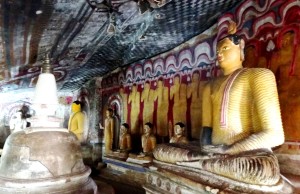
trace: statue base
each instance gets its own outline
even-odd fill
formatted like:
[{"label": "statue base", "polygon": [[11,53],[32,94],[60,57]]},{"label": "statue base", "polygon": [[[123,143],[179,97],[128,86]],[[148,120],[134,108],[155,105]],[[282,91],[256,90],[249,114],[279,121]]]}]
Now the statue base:
[{"label": "statue base", "polygon": [[215,174],[202,170],[195,169],[187,167],[183,167],[154,160],[154,165],[153,169],[157,168],[157,170],[153,170],[148,172],[147,179],[147,183],[143,186],[147,194],[182,193],[239,193],[268,193],[272,194],[279,193],[293,193],[293,188],[287,180],[282,176],[280,180],[276,185],[270,186],[253,185],[237,181],[224,177],[219,176]]},{"label": "statue base", "polygon": [[111,151],[113,152],[105,153],[105,157],[114,158],[119,160],[126,161],[127,157],[128,159],[128,154],[127,152],[115,151]]},{"label": "statue base", "polygon": [[151,156],[143,155],[129,154],[129,156],[126,161],[127,162],[139,164],[147,164],[152,162],[153,161],[153,157]]},{"label": "statue base", "polygon": [[[107,157],[103,157],[102,160],[106,165],[106,168],[101,168],[98,176],[103,180],[113,186],[118,185],[114,188],[116,189],[116,193],[144,193],[144,188],[143,190],[142,185],[146,184],[146,177],[147,173],[149,170],[147,166],[140,165],[127,162],[113,158]],[[124,190],[117,191],[119,185],[123,186],[120,188]]]}]

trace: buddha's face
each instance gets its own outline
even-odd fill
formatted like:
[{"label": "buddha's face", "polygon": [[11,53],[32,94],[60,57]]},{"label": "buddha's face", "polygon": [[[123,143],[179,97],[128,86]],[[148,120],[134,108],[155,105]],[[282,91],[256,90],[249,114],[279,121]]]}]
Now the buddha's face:
[{"label": "buddha's face", "polygon": [[232,66],[236,65],[236,64],[241,62],[241,50],[239,46],[240,45],[236,45],[228,38],[226,38],[218,42],[216,52],[217,50],[217,59],[221,68],[223,69],[225,68],[229,68]]},{"label": "buddha's face", "polygon": [[112,111],[108,110],[106,110],[106,115],[107,117],[111,117],[112,115]]},{"label": "buddha's face", "polygon": [[122,125],[120,128],[121,133],[122,135],[127,133],[127,128],[126,127]]},{"label": "buddha's face", "polygon": [[80,104],[72,103],[71,109],[73,110],[71,111],[75,113],[81,111],[81,108]]},{"label": "buddha's face", "polygon": [[175,135],[182,135],[184,130],[185,129],[179,126],[181,125],[175,125],[174,127]]},{"label": "buddha's face", "polygon": [[150,134],[151,133],[151,129],[148,125],[144,125],[144,133],[146,134]]}]

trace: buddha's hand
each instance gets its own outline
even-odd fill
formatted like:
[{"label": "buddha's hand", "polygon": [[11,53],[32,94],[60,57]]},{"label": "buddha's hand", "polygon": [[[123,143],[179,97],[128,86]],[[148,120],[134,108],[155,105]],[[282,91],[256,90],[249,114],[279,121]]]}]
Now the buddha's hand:
[{"label": "buddha's hand", "polygon": [[147,156],[142,152],[136,157],[141,158]]},{"label": "buddha's hand", "polygon": [[228,146],[224,145],[203,145],[201,149],[201,151],[209,154],[211,153],[216,154],[226,154],[228,149]]},{"label": "buddha's hand", "polygon": [[104,128],[101,123],[99,123],[99,127],[100,129],[104,129]]}]

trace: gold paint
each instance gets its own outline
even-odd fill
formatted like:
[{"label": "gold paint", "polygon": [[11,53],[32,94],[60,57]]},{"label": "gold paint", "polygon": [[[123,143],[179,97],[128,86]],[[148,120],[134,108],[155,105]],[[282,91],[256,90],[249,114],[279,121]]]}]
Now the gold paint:
[{"label": "gold paint", "polygon": [[130,120],[131,134],[137,134],[139,131],[139,121],[140,103],[140,94],[137,90],[137,86],[133,84],[131,93],[129,94],[128,103],[131,103]]},{"label": "gold paint", "polygon": [[169,94],[169,89],[168,87],[164,87],[162,79],[157,82],[157,87],[154,93],[154,99],[157,100],[157,135],[162,136],[168,136],[168,117],[169,101],[168,92]]},{"label": "gold paint", "polygon": [[[205,85],[203,93],[203,126],[208,127],[212,127],[212,141],[213,145],[203,145],[201,149],[202,153],[199,152],[199,147],[191,145],[179,146],[175,146],[163,144],[157,146],[153,153],[154,157],[159,160],[193,168],[203,169],[214,173],[214,176],[228,177],[246,183],[264,185],[276,185],[280,179],[280,174],[278,162],[275,156],[270,150],[274,147],[284,143],[284,137],[280,114],[279,102],[274,74],[270,70],[263,68],[242,68],[242,63],[241,54],[243,47],[242,43],[238,45],[233,44],[229,38],[226,38],[217,44],[218,60],[224,75],[219,77]],[[227,117],[227,125],[221,125],[222,109]],[[224,109],[222,102],[228,102],[228,106]],[[231,84],[228,90],[227,83]]]},{"label": "gold paint", "polygon": [[68,127],[69,131],[73,132],[77,137],[80,142],[83,141],[83,134],[84,128],[85,116],[83,112],[81,112],[81,106],[80,104],[72,103],[71,107],[72,113],[69,119]]},{"label": "gold paint", "polygon": [[124,88],[120,88],[119,93],[122,99],[123,104],[123,108],[122,117],[124,122],[129,122],[127,121],[128,107],[128,94],[125,93]]},{"label": "gold paint", "polygon": [[[282,41],[280,47],[277,52],[274,52],[271,59],[271,69],[277,76],[280,105],[281,108],[283,125],[285,130],[286,139],[292,141],[300,139],[300,134],[299,130],[295,130],[300,128],[300,122],[294,122],[300,119],[300,88],[299,84],[300,78],[300,70],[299,66],[300,56],[300,50],[299,46],[294,47],[294,42],[295,36],[294,32],[288,32],[282,35]],[[295,56],[295,69],[293,75],[290,75],[293,59]]]},{"label": "gold paint", "polygon": [[192,82],[188,85],[187,92],[187,97],[192,99],[191,100],[190,112],[191,118],[191,134],[192,138],[200,139],[200,132],[202,124],[201,117],[202,119],[202,95],[203,89],[205,82],[201,81],[200,80],[200,76],[198,73],[194,73],[192,76]]},{"label": "gold paint", "polygon": [[182,123],[186,123],[187,104],[187,85],[183,83],[180,83],[180,77],[176,76],[174,79],[174,84],[170,89],[170,99],[174,99],[173,110],[173,123],[182,122]]},{"label": "gold paint", "polygon": [[144,90],[142,91],[141,100],[144,104],[143,115],[143,124],[147,123],[148,122],[153,123],[154,104],[154,91],[150,88],[150,84],[149,83],[145,83]]},{"label": "gold paint", "polygon": [[213,127],[212,140],[213,144],[224,144],[230,146],[226,152],[232,154],[254,149],[274,147],[283,143],[284,139],[283,130],[281,121],[277,90],[274,75],[268,69],[258,68],[245,69],[235,79],[229,92],[229,103],[227,111],[228,125],[226,129],[222,128],[220,124],[221,116],[222,101],[224,93],[224,87],[228,80],[228,75],[241,68],[240,49],[240,45],[235,45],[227,38],[218,43],[217,47],[219,63],[225,75],[219,77],[215,80],[209,83],[204,90],[203,97],[203,126]]}]

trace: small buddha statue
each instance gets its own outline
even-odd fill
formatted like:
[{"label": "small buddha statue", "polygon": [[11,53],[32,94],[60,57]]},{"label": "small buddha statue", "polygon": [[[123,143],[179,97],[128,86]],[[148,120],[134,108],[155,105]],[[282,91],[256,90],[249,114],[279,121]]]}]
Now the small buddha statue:
[{"label": "small buddha statue", "polygon": [[[263,68],[242,68],[244,43],[240,36],[231,34],[217,42],[217,59],[223,74],[210,82],[204,87],[203,96],[203,112],[202,120],[204,137],[210,138],[207,142],[211,142],[211,145],[202,145],[201,149],[188,148],[187,146],[181,147],[169,145],[160,145],[155,148],[153,154],[156,160],[211,172],[217,176],[228,178],[248,184],[256,185],[273,186],[282,181],[277,158],[272,152],[271,148],[280,145],[284,142],[284,136],[280,112],[276,83],[274,74],[270,70]],[[204,135],[207,131],[211,136]]]},{"label": "small buddha statue", "polygon": [[128,132],[129,128],[129,125],[127,123],[123,123],[120,128],[119,146],[120,151],[123,152],[128,152],[130,151],[132,147],[131,142],[131,136]]},{"label": "small buddha statue", "polygon": [[27,122],[25,118],[24,118],[21,110],[18,111],[14,114],[9,122],[9,125],[11,133],[12,133],[24,130],[26,128]]},{"label": "small buddha statue", "polygon": [[141,137],[142,148],[142,152],[138,154],[130,153],[129,156],[126,161],[129,162],[141,164],[146,163],[152,162],[153,158],[153,151],[156,146],[156,137],[152,134],[152,130],[153,126],[152,123],[148,122],[144,124],[144,132],[142,136]]},{"label": "small buddha statue", "polygon": [[142,153],[140,155],[141,157],[146,156],[152,156],[152,153],[154,149],[156,146],[156,137],[152,134],[152,130],[153,126],[152,123],[148,122],[144,125],[144,133],[141,138],[142,146]]},{"label": "small buddha statue", "polygon": [[73,132],[76,136],[80,142],[83,142],[83,136],[84,128],[85,116],[83,112],[81,111],[82,105],[82,103],[81,102],[76,100],[72,103],[71,108],[72,113],[69,119],[68,127],[69,131]]},{"label": "small buddha statue", "polygon": [[188,143],[188,141],[187,136],[186,138],[184,131],[185,133],[185,125],[181,122],[179,122],[175,124],[174,129],[174,134],[175,132],[174,136],[171,137],[170,142],[171,143]]}]

